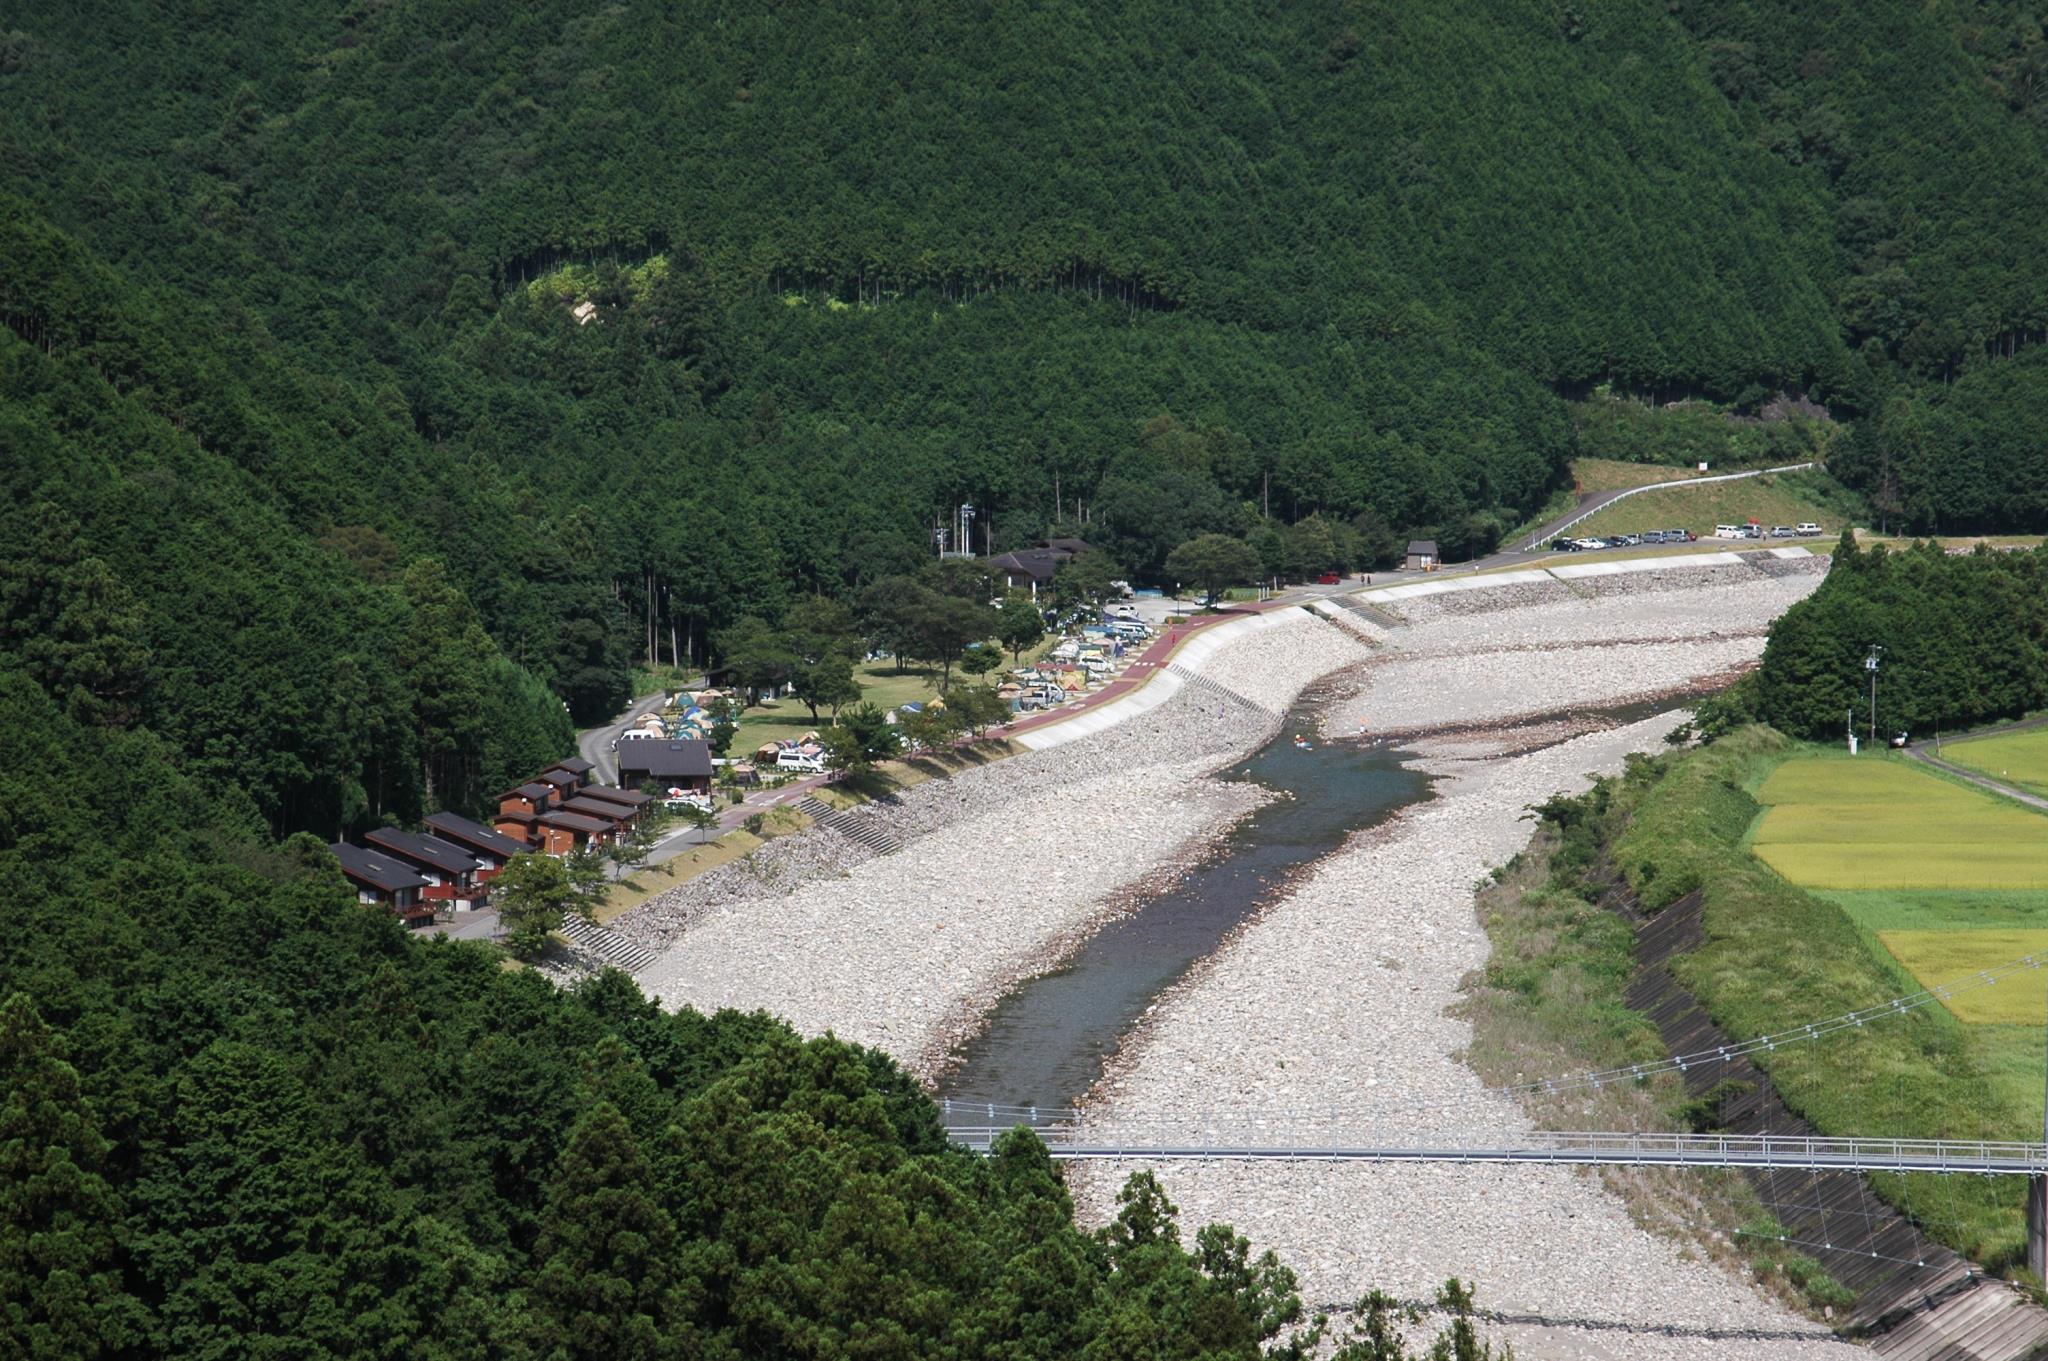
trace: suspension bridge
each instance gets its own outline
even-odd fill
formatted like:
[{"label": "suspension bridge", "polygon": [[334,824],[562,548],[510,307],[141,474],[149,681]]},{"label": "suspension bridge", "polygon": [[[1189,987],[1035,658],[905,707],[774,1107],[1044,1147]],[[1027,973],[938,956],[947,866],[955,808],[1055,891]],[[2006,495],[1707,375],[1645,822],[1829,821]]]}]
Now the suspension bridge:
[{"label": "suspension bridge", "polygon": [[[939,1104],[948,1136],[958,1145],[984,1154],[1019,1126],[1033,1131],[1054,1160],[1079,1163],[1470,1164],[1737,1170],[1761,1177],[1791,1174],[1802,1198],[1828,1203],[1804,1207],[1841,1215],[1843,1201],[1817,1188],[1834,1173],[1850,1178],[1873,1173],[2026,1178],[2026,1264],[2038,1277],[2048,1270],[2048,1114],[2042,1141],[1834,1135],[1805,1130],[1741,1134],[1603,1130],[1487,1132],[1503,1099],[1563,1096],[1675,1074],[1694,1083],[1734,1073],[1759,1076],[1752,1064],[1772,1052],[1887,1022],[2048,966],[2046,951],[1859,1010],[1653,1062],[1558,1076],[1424,1100],[1389,1100],[1364,1108],[1255,1112],[1185,1110],[1154,1112],[946,1100]],[[1901,1220],[1881,1227],[1865,1209],[1857,1246],[1785,1237],[1786,1243],[1916,1268],[1934,1283],[1925,1291],[1886,1290],[1871,1306],[1867,1327],[1886,1334],[1878,1351],[1899,1358],[2029,1355],[2048,1334],[2048,1321],[2007,1290],[1979,1295],[1982,1273],[1921,1237]],[[1918,1312],[1918,1322],[1899,1324],[1907,1312]]]},{"label": "suspension bridge", "polygon": [[1065,1161],[1236,1161],[1359,1163],[1482,1163],[1914,1173],[2048,1176],[2048,1143],[1761,1135],[1531,1131],[1514,1139],[1456,1138],[1408,1142],[1346,1142],[1332,1138],[1328,1125],[1313,1122],[1291,1129],[1266,1122],[1168,1122],[1134,1127],[1122,1119],[1107,1134],[1092,1133],[1085,1124],[1051,1121],[1033,1124],[1027,1111],[1005,1124],[1001,1109],[985,1123],[975,1123],[987,1108],[945,1105],[943,1112],[952,1141],[984,1153],[1004,1134],[1024,1123],[1038,1134],[1053,1159]]}]

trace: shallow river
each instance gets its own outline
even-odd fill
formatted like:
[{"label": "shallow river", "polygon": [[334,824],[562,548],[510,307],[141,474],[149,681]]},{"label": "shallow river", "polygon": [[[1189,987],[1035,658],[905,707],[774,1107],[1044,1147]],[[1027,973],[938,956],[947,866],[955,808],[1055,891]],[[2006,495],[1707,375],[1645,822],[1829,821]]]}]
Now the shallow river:
[{"label": "shallow river", "polygon": [[[1272,742],[1218,778],[1253,782],[1280,793],[1226,833],[1214,851],[1171,886],[1146,898],[1091,937],[1064,968],[1024,983],[998,1004],[986,1028],[963,1048],[937,1094],[954,1100],[1048,1107],[1074,1106],[1102,1074],[1104,1062],[1152,1002],[1278,889],[1294,872],[1340,847],[1349,836],[1428,794],[1428,776],[1403,768],[1400,750],[1376,744],[1323,744],[1313,738],[1316,700],[1303,699]],[[1309,735],[1313,749],[1296,748],[1296,733]]]}]

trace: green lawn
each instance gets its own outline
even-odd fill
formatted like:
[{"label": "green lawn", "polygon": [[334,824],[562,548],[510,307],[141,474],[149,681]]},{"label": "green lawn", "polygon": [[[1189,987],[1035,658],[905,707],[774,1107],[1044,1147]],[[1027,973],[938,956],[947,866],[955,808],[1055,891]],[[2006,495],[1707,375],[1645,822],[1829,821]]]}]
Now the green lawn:
[{"label": "green lawn", "polygon": [[[822,709],[815,720],[806,706],[794,699],[781,699],[773,706],[754,706],[747,709],[740,720],[731,753],[741,758],[769,741],[798,738],[810,731],[821,730],[830,723],[830,712]],[[938,696],[939,668],[907,663],[900,669],[892,658],[855,667],[855,677],[862,688],[862,699],[887,709],[909,702],[924,702]],[[1050,635],[1034,647],[1023,650],[1021,664],[1029,664],[1044,655],[1058,640]],[[999,681],[1015,663],[1005,651],[1004,668],[993,675]],[[956,669],[955,683],[962,678]]]},{"label": "green lawn", "polygon": [[1688,467],[1593,458],[1583,458],[1572,461],[1570,467],[1574,482],[1582,493],[1595,493],[1657,483],[1685,481],[1699,475]]},{"label": "green lawn", "polygon": [[1659,489],[1625,499],[1597,513],[1570,531],[1574,536],[1603,536],[1657,529],[1685,528],[1705,538],[1711,536],[1717,523],[1740,524],[1754,518],[1767,528],[1810,520],[1822,525],[1830,542],[1843,526],[1842,489],[1823,473],[1817,471]]},{"label": "green lawn", "polygon": [[1944,743],[1941,755],[1947,762],[1969,768],[2037,794],[2048,796],[2048,727],[2008,734],[1966,739]]},{"label": "green lawn", "polygon": [[[750,706],[741,717],[731,754],[744,757],[766,742],[796,738],[830,724],[830,713],[822,709],[815,720],[805,705],[788,697],[771,706]],[[938,668],[907,665],[899,670],[891,659],[857,665],[854,675],[861,686],[864,699],[887,709],[911,701],[923,702],[937,695]]]},{"label": "green lawn", "polygon": [[2048,820],[2009,802],[1935,777],[1895,758],[1869,755],[1853,760],[1822,755],[1784,761],[1762,784],[1755,797],[1769,808],[1751,836],[1753,853],[1792,882],[1812,889],[1972,889],[2017,890],[2048,887]]}]

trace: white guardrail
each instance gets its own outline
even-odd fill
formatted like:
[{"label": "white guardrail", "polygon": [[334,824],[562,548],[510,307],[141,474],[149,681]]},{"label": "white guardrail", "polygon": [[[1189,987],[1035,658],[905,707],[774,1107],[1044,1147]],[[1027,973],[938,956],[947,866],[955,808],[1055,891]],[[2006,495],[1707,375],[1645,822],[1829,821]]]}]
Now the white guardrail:
[{"label": "white guardrail", "polygon": [[1689,477],[1627,489],[1583,511],[1572,518],[1528,540],[1520,551],[1530,552],[1563,535],[1579,523],[1627,498],[1644,492],[1662,490],[1807,470],[1819,466],[1817,460],[1795,464],[1716,475]]}]

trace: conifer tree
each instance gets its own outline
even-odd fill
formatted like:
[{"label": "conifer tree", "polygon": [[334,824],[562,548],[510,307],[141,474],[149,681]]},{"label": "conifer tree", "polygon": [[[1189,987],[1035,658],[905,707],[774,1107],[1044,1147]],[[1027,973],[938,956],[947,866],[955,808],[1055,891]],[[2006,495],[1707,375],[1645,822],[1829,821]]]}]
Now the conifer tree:
[{"label": "conifer tree", "polygon": [[14,992],[0,1006],[0,1335],[8,1339],[7,1354],[31,1361],[81,1361],[118,1352],[138,1337],[141,1307],[123,1288],[117,1263],[123,1206],[101,1170],[109,1149],[81,1092],[76,1071],[64,1060],[58,1035],[46,1025],[27,995]]},{"label": "conifer tree", "polygon": [[676,1233],[672,1219],[650,1189],[650,1171],[629,1125],[615,1106],[601,1101],[577,1124],[559,1160],[544,1213],[532,1287],[536,1353],[553,1361],[652,1361],[674,1355],[681,1340],[673,1268]]}]

